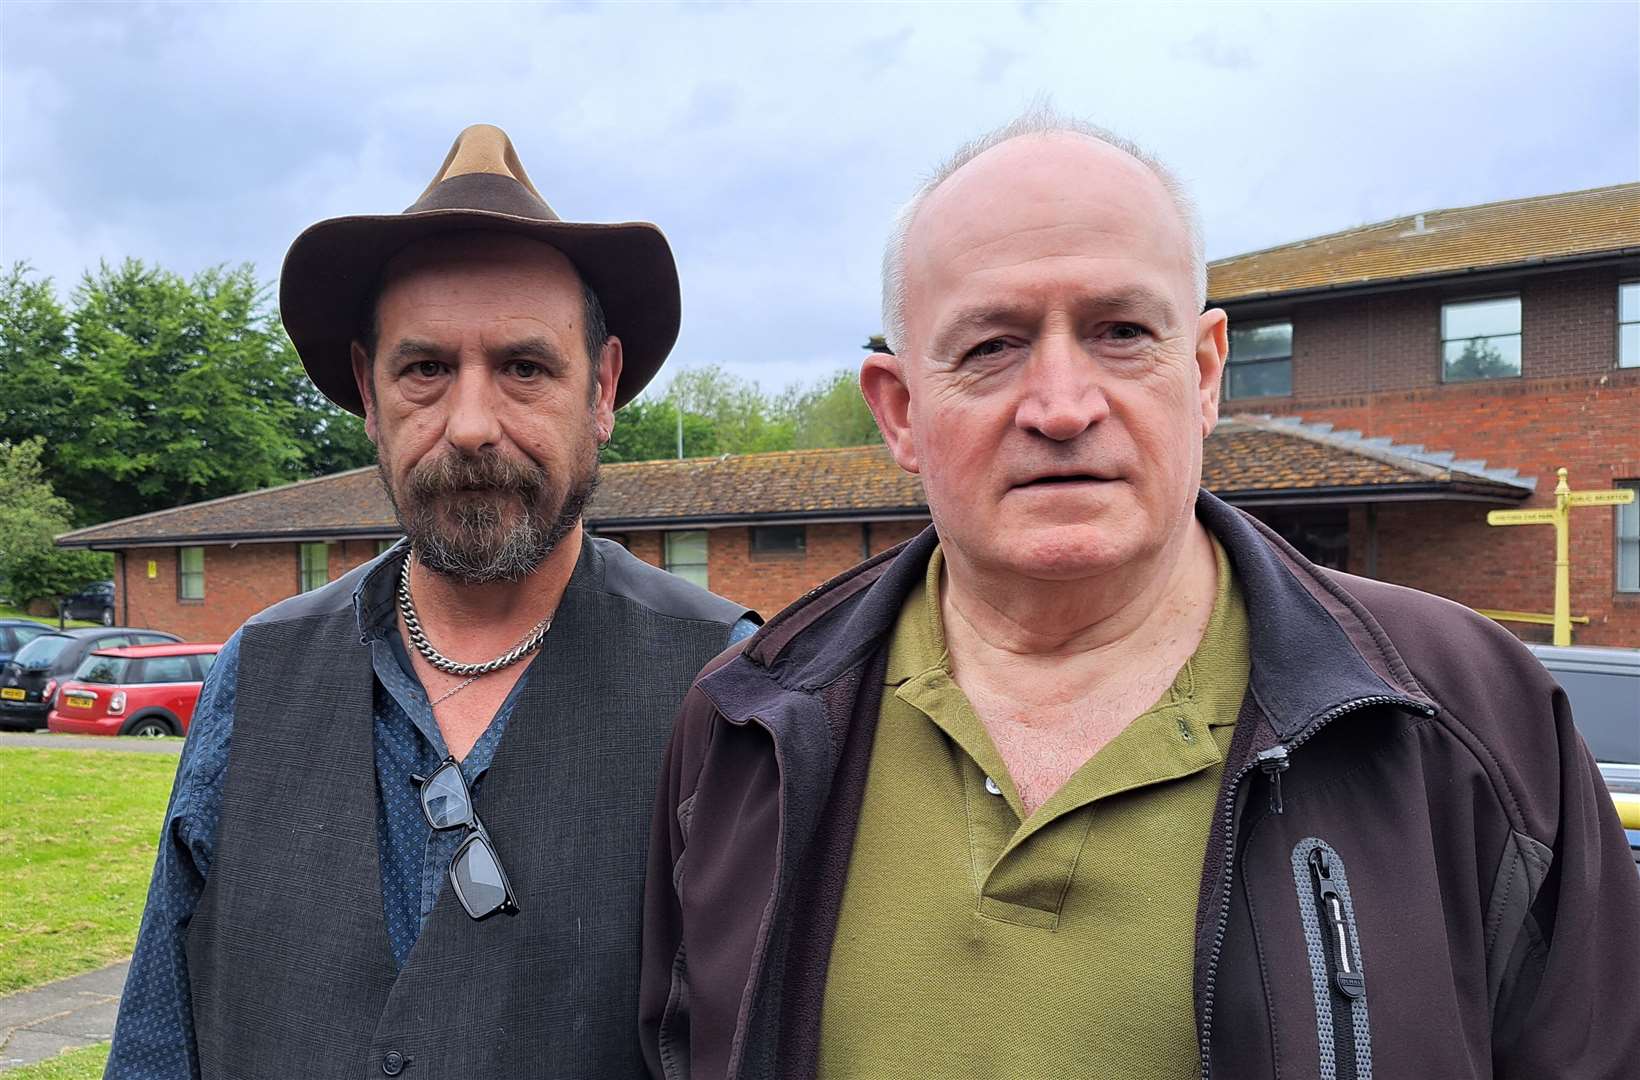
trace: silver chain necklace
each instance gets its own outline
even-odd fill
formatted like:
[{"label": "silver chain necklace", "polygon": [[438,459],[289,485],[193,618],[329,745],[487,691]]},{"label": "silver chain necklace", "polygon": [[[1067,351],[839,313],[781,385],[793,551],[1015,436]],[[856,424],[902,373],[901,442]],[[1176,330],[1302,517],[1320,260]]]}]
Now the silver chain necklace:
[{"label": "silver chain necklace", "polygon": [[437,669],[452,675],[475,678],[513,665],[540,646],[552,623],[550,615],[539,622],[525,639],[509,651],[489,661],[476,664],[461,663],[445,656],[433,647],[426,637],[420,625],[410,593],[410,556],[407,552],[403,563],[398,590],[398,602],[411,642],[428,662]]}]

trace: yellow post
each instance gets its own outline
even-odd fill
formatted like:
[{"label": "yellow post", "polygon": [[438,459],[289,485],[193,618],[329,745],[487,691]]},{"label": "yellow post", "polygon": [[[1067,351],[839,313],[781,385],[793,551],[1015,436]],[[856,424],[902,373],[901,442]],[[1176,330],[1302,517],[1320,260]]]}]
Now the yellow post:
[{"label": "yellow post", "polygon": [[1570,564],[1569,537],[1572,508],[1580,506],[1607,506],[1626,505],[1637,500],[1634,490],[1615,489],[1575,492],[1570,489],[1567,468],[1557,469],[1558,479],[1554,509],[1499,510],[1488,512],[1488,524],[1496,526],[1533,525],[1555,525],[1556,534],[1555,593],[1553,614],[1549,616],[1532,613],[1508,611],[1482,611],[1489,617],[1502,621],[1513,621],[1553,625],[1553,644],[1563,646],[1572,644],[1571,631],[1573,622],[1588,623],[1587,617],[1574,618],[1570,612]]},{"label": "yellow post", "polygon": [[1570,580],[1570,566],[1569,545],[1571,494],[1567,468],[1561,467],[1557,471],[1555,523],[1556,535],[1556,555],[1553,644],[1557,646],[1571,645]]}]

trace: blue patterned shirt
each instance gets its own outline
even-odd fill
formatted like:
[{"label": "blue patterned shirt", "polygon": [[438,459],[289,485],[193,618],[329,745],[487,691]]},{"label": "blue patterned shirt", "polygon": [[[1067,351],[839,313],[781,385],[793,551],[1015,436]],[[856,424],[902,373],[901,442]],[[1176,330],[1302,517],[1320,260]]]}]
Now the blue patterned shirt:
[{"label": "blue patterned shirt", "polygon": [[[221,807],[237,688],[240,632],[233,635],[221,651],[204,684],[183,751],[161,834],[159,852],[143,918],[121,1002],[105,1080],[191,1080],[199,1074],[185,946],[188,928],[209,873]],[[421,812],[415,775],[428,776],[450,755],[398,630],[392,601],[402,544],[382,556],[360,582],[354,596],[362,640],[371,644],[374,675],[374,743],[378,794],[377,823],[384,921],[396,965],[402,967],[446,882],[448,865],[463,837],[462,830],[432,831]],[[528,667],[459,767],[476,799],[515,702],[529,675]],[[730,629],[729,644],[755,632],[756,624],[744,618]]]}]

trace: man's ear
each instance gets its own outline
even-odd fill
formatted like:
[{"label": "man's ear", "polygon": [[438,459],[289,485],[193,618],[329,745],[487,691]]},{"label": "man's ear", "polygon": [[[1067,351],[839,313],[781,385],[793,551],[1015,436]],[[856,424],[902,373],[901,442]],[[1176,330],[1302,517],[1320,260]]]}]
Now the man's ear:
[{"label": "man's ear", "polygon": [[874,353],[863,362],[860,377],[861,391],[896,462],[903,470],[913,474],[921,472],[909,417],[909,390],[901,358],[892,354]]},{"label": "man's ear", "polygon": [[611,438],[615,422],[615,399],[619,380],[623,366],[623,347],[618,337],[609,336],[602,347],[597,365],[593,404],[599,445],[603,445]]},{"label": "man's ear", "polygon": [[373,362],[357,340],[351,343],[350,355],[354,377],[365,411],[364,423],[367,435],[373,443],[379,443],[378,434],[377,413],[373,380]]},{"label": "man's ear", "polygon": [[1213,308],[1199,315],[1196,348],[1196,356],[1199,373],[1199,390],[1203,423],[1202,437],[1210,435],[1218,420],[1223,375],[1228,356],[1228,321],[1226,313],[1221,309]]}]

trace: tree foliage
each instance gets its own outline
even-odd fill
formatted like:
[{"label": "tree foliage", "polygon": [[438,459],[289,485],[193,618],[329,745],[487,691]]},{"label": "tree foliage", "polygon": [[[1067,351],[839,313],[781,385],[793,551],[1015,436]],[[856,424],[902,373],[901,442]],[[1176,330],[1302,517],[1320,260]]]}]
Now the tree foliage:
[{"label": "tree foliage", "polygon": [[103,553],[55,548],[52,537],[69,528],[70,503],[55,494],[44,477],[40,459],[44,441],[37,438],[15,443],[0,440],[0,593],[22,607],[37,599],[57,599],[111,573],[112,557]]},{"label": "tree foliage", "polygon": [[72,506],[72,522],[83,525],[236,493],[368,463],[375,457],[358,421],[325,401],[313,388],[250,266],[204,271],[190,280],[132,259],[87,273],[64,309],[48,282],[17,263],[0,282],[0,434],[10,439],[41,438],[43,475]]},{"label": "tree foliage", "polygon": [[876,424],[859,391],[857,378],[851,371],[841,370],[810,385],[793,387],[777,395],[766,394],[756,382],[738,377],[715,365],[681,371],[663,391],[631,403],[618,413],[614,433],[601,458],[605,463],[678,457],[677,430],[680,408],[683,420],[685,457],[863,445],[881,442]]}]

